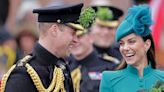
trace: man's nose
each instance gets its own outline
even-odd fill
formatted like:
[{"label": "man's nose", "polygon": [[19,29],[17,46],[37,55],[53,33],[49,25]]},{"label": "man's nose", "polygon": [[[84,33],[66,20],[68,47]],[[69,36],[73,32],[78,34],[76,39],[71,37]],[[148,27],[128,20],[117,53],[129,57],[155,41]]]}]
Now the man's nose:
[{"label": "man's nose", "polygon": [[75,45],[79,43],[79,40],[77,36],[75,35],[74,34],[72,41],[73,45]]}]

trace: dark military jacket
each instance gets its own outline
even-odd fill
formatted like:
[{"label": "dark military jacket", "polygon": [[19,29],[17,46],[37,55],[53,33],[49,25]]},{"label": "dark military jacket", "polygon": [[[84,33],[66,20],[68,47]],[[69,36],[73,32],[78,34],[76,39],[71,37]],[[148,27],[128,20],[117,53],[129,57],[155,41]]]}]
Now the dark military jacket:
[{"label": "dark military jacket", "polygon": [[[35,70],[39,76],[45,88],[49,88],[48,87],[50,84],[53,77],[54,66],[56,65],[58,67],[62,66],[62,71],[63,69],[65,79],[64,84],[66,91],[67,92],[73,92],[73,88],[72,81],[71,79],[69,70],[63,59],[60,59],[55,56],[48,51],[38,43],[37,43],[32,54],[32,59],[27,62],[35,69]],[[17,66],[12,72],[8,80],[6,85],[5,92],[38,92],[30,76],[27,72],[25,67],[23,66]]]},{"label": "dark military jacket", "polygon": [[[106,54],[119,60],[120,62],[115,64],[119,65],[122,59],[122,56],[119,50],[119,44],[118,43],[114,43],[113,46],[112,46],[108,48],[101,48],[94,45],[95,50],[97,51],[99,56],[103,58],[103,55]],[[116,65],[116,67],[117,67],[117,66]]]},{"label": "dark military jacket", "polygon": [[72,57],[71,56],[70,67],[71,71],[75,70],[78,66],[81,66],[81,70],[82,78],[80,84],[80,92],[99,92],[99,86],[101,78],[101,73],[106,70],[113,70],[113,67],[114,69],[116,64],[113,64],[113,62],[107,61],[102,60],[99,56],[98,58],[98,53],[95,51],[92,52],[92,53],[85,58],[79,61],[75,59]]}]

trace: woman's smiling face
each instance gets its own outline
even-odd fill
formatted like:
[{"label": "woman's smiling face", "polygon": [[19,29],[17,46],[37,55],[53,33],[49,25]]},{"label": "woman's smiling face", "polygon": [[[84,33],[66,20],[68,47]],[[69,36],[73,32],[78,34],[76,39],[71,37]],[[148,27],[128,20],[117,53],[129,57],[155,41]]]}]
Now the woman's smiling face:
[{"label": "woman's smiling face", "polygon": [[123,57],[127,64],[136,66],[137,65],[142,64],[147,62],[144,61],[147,61],[147,57],[146,53],[150,47],[149,44],[150,46],[150,40],[148,41],[149,40],[144,41],[142,37],[137,35],[133,33],[130,34],[124,37],[119,41],[120,45],[120,51]]}]

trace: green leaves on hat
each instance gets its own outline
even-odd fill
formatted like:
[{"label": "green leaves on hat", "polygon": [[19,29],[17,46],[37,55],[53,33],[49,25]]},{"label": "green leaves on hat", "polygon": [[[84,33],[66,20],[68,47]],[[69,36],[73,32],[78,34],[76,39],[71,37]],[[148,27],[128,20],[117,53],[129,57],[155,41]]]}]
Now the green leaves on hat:
[{"label": "green leaves on hat", "polygon": [[113,18],[113,14],[111,10],[109,8],[105,7],[98,7],[97,16],[97,18],[101,19],[99,20],[104,20],[105,21]]},{"label": "green leaves on hat", "polygon": [[78,22],[81,24],[79,25],[82,25],[85,29],[89,28],[94,21],[96,16],[96,13],[94,9],[90,7],[85,9],[81,12]]}]

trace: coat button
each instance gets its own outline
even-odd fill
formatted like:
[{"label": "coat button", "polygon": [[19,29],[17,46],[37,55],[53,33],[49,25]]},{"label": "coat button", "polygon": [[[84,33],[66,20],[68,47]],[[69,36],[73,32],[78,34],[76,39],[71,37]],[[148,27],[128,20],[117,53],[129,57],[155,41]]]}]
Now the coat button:
[{"label": "coat button", "polygon": [[143,88],[143,85],[141,83],[140,88]]},{"label": "coat button", "polygon": [[139,82],[143,82],[143,80],[139,80]]}]

